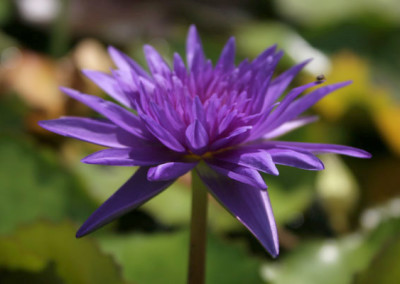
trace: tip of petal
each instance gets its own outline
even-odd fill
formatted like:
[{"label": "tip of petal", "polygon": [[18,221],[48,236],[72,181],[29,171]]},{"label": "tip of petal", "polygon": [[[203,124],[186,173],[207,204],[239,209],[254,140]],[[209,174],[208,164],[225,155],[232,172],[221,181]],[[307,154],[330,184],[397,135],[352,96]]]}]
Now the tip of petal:
[{"label": "tip of petal", "polygon": [[110,56],[114,62],[118,61],[118,58],[122,57],[121,56],[121,52],[119,50],[112,46],[108,46],[107,50]]},{"label": "tip of petal", "polygon": [[90,226],[85,222],[78,230],[76,233],[75,237],[78,238],[84,237],[85,236],[93,232],[93,231],[97,229],[96,227]]},{"label": "tip of petal", "polygon": [[147,44],[144,44],[143,47],[144,52],[147,53],[145,52],[150,52],[154,50],[154,49],[151,45]]},{"label": "tip of petal", "polygon": [[119,61],[120,58],[124,56],[124,55],[121,51],[116,48],[112,46],[108,46],[107,50],[112,59],[115,63]]},{"label": "tip of petal", "polygon": [[110,54],[118,52],[118,51],[115,47],[111,46],[109,46],[108,45],[107,50],[109,53]]},{"label": "tip of petal", "polygon": [[95,72],[99,72],[98,71],[94,71],[89,69],[82,69],[81,71],[85,76],[91,78],[89,77],[95,73]]},{"label": "tip of petal", "polygon": [[86,235],[88,233],[83,232],[83,230],[81,230],[81,228],[77,231],[76,236],[76,238],[80,238]]},{"label": "tip of petal", "polygon": [[157,181],[157,167],[151,167],[148,171],[147,176],[147,180],[150,181]]},{"label": "tip of petal", "polygon": [[60,86],[59,89],[60,91],[68,95],[68,94],[73,93],[75,94],[79,92],[71,88],[67,87]]},{"label": "tip of petal", "polygon": [[276,176],[279,176],[279,171],[277,167],[275,166],[276,167],[271,167],[271,172],[269,173],[268,174]]},{"label": "tip of petal", "polygon": [[346,81],[334,84],[332,85],[343,87],[347,86],[353,83],[353,80],[350,80]]},{"label": "tip of petal", "polygon": [[319,160],[319,164],[316,165],[315,169],[310,169],[312,170],[321,171],[319,170],[324,170],[325,168],[325,166],[321,160]]},{"label": "tip of petal", "polygon": [[304,60],[301,64],[304,66],[311,62],[313,59],[314,58],[307,58],[309,59]]},{"label": "tip of petal", "polygon": [[38,125],[44,128],[46,128],[47,124],[48,124],[48,120],[41,120],[43,121],[38,121]]},{"label": "tip of petal", "polygon": [[38,121],[38,125],[43,128],[49,131],[54,132],[54,121],[56,120],[41,120],[43,121]]},{"label": "tip of petal", "polygon": [[86,157],[85,157],[80,160],[82,163],[89,164],[94,164],[94,163],[90,156],[92,156],[90,155]]},{"label": "tip of petal", "polygon": [[197,29],[195,24],[191,24],[189,27],[189,33],[197,32]]},{"label": "tip of petal", "polygon": [[269,251],[271,256],[274,258],[277,258],[279,254],[279,245],[278,245],[273,248],[274,249]]},{"label": "tip of petal", "polygon": [[372,158],[372,154],[366,151],[361,149],[357,149],[357,152],[354,152],[354,151],[350,154],[346,154],[349,156],[355,157],[358,158],[362,158],[367,159]]}]

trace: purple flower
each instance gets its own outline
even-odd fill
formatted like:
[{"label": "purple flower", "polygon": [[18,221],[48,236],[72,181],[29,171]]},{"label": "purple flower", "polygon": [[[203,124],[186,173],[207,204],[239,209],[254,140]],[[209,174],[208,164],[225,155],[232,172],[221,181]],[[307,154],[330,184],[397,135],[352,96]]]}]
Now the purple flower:
[{"label": "purple flower", "polygon": [[77,238],[88,234],[123,214],[139,206],[171,185],[176,179],[194,168],[213,196],[245,226],[275,258],[279,252],[278,235],[265,183],[259,171],[278,176],[277,164],[309,170],[323,170],[323,163],[314,155],[318,153],[336,153],[361,158],[369,158],[371,154],[359,149],[339,145],[276,141],[274,139],[294,129],[315,121],[316,116],[301,116],[301,114],[330,92],[350,84],[346,82],[323,86],[304,96],[300,96],[305,90],[321,83],[317,81],[292,89],[279,101],[280,97],[294,78],[308,61],[302,63],[273,78],[274,71],[283,53],[272,46],[251,61],[245,60],[235,67],[235,41],[232,37],[224,48],[215,66],[205,57],[196,27],[190,26],[186,47],[186,66],[179,54],[174,54],[172,69],[152,46],[145,46],[144,51],[150,71],[146,72],[135,61],[110,46],[109,52],[117,68],[110,74],[94,71],[83,71],[87,76],[120,104],[108,101],[67,88],[62,88],[63,92],[103,115],[104,119],[69,117],[39,122],[41,126],[58,134],[105,146],[110,148],[93,153],[83,159],[83,163],[119,166],[141,166],[131,178],[89,217],[77,233]]}]

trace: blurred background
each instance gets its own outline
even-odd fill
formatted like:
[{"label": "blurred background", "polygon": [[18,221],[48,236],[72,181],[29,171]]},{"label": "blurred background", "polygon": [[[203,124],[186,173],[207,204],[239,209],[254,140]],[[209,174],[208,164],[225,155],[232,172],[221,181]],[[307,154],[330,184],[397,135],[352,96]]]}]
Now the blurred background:
[{"label": "blurred background", "polygon": [[273,260],[250,233],[212,199],[210,203],[207,262],[207,283],[275,283],[279,284],[348,283],[400,283],[400,41],[400,3],[395,0],[356,0],[352,1],[284,0],[153,1],[102,0],[0,0],[0,283],[185,283],[187,274],[188,232],[190,209],[190,177],[186,176],[151,201],[88,237],[75,240],[75,231],[91,212],[124,183],[135,169],[80,164],[79,160],[100,147],[55,135],[37,126],[39,120],[57,118],[63,115],[94,116],[93,112],[83,105],[69,99],[57,90],[60,85],[71,87],[87,93],[107,96],[81,74],[80,69],[110,70],[113,66],[106,51],[108,45],[116,46],[144,65],[142,45],[150,42],[170,61],[175,50],[183,54],[186,34],[189,24],[196,24],[201,35],[207,56],[215,61],[229,36],[235,36],[238,44],[237,59],[252,58],[275,42],[286,53],[278,68],[280,72],[305,59],[315,58],[297,78],[293,86],[309,82],[324,73],[328,83],[352,79],[354,83],[322,100],[311,110],[322,118],[317,122],[282,138],[288,140],[344,144],[362,148],[374,154],[370,161],[338,156],[322,156],[327,169],[321,173],[281,167],[279,177],[265,176],[279,229],[281,255]]}]

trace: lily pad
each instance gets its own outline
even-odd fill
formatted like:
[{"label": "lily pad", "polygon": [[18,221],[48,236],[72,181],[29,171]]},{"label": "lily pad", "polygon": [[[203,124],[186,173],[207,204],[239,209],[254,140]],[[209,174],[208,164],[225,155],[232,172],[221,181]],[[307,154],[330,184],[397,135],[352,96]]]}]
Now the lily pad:
[{"label": "lily pad", "polygon": [[31,222],[39,218],[52,220],[56,221],[70,218],[81,221],[94,209],[94,205],[85,194],[82,185],[67,169],[60,165],[54,152],[40,149],[32,142],[23,135],[5,135],[0,138],[0,154],[1,158],[0,163],[0,216],[3,216],[0,226],[0,233],[9,233],[19,225]]},{"label": "lily pad", "polygon": [[[123,273],[126,279],[140,283],[185,283],[187,275],[188,263],[187,265],[189,240],[187,231],[176,232],[178,233],[150,235],[138,234],[130,236],[116,237],[113,236],[100,238],[101,247],[107,252],[114,256],[123,268]],[[243,248],[231,243],[230,245],[210,235],[208,237],[206,277],[206,283],[212,284],[235,283],[262,283],[259,273],[260,260],[249,255]]]},{"label": "lily pad", "polygon": [[[77,284],[100,283],[125,283],[122,278],[118,267],[111,257],[101,252],[95,242],[91,238],[77,240],[74,236],[76,228],[70,222],[64,222],[60,224],[55,224],[44,222],[38,222],[40,223],[17,229],[13,235],[0,237],[0,248],[5,248],[0,258],[0,262],[1,268],[9,271],[8,275],[0,275],[14,279],[21,277],[27,278],[29,274],[35,272],[40,274],[54,266],[54,273],[65,283]],[[19,271],[25,273],[25,275],[10,275],[10,273]],[[33,279],[38,275],[32,274]]]},{"label": "lily pad", "polygon": [[[288,254],[280,259],[278,263],[266,263],[262,270],[265,281],[276,284],[293,283],[299,284],[314,283],[334,284],[339,283],[345,284],[348,283],[353,283],[355,276],[366,268],[371,260],[382,247],[386,247],[386,243],[395,235],[400,233],[400,219],[394,219],[386,221],[369,233],[364,233],[360,232],[347,235],[338,239],[326,240],[317,240],[304,242]],[[387,251],[386,254],[393,254],[390,259],[394,257],[399,257],[397,251]],[[375,281],[366,283],[396,283],[394,282],[388,282]],[[363,280],[371,272],[366,271]],[[381,270],[374,269],[375,273],[381,273]],[[370,265],[375,266],[374,262]]]},{"label": "lily pad", "polygon": [[400,270],[398,269],[400,266],[400,235],[396,235],[398,236],[385,245],[374,258],[367,269],[362,273],[360,275],[355,283],[360,284],[372,284],[376,283],[385,284],[394,284],[398,282],[400,278]]}]

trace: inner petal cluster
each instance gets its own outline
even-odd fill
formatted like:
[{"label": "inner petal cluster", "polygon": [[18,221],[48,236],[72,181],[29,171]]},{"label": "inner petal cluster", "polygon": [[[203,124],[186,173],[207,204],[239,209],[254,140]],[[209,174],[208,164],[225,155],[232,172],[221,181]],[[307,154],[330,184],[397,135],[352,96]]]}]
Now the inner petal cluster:
[{"label": "inner petal cluster", "polygon": [[[113,73],[114,77],[119,83],[121,91],[130,99],[129,106],[135,109],[142,120],[143,125],[142,129],[146,138],[150,139],[154,137],[169,148],[177,152],[199,155],[244,142],[249,136],[255,125],[267,116],[272,109],[276,93],[268,92],[269,88],[275,89],[271,79],[277,63],[282,56],[282,52],[276,52],[275,46],[268,49],[251,62],[246,60],[236,67],[234,63],[235,51],[235,43],[233,38],[229,40],[222,52],[219,60],[214,67],[210,60],[206,60],[199,42],[188,37],[188,62],[186,67],[180,55],[175,53],[172,70],[158,53],[151,46],[145,46],[144,50],[151,74],[151,76],[137,68],[132,68],[133,63],[127,69],[121,68]],[[198,48],[191,46],[197,44]]]}]

